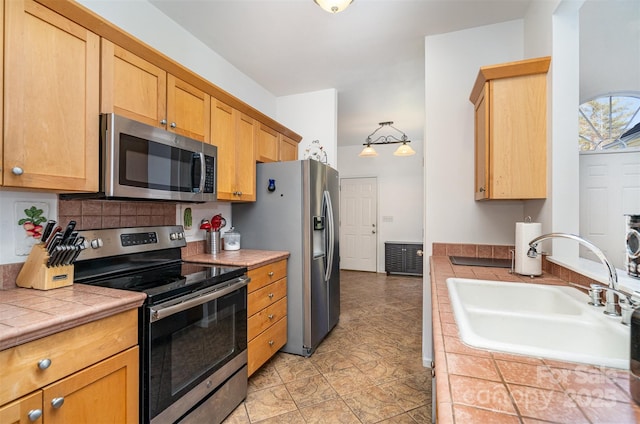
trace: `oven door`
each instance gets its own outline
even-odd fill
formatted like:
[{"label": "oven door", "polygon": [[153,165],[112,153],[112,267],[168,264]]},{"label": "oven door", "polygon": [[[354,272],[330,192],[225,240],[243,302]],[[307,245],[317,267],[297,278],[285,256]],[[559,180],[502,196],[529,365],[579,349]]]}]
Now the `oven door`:
[{"label": "oven door", "polygon": [[101,132],[103,147],[104,175],[104,189],[106,197],[119,197],[190,201],[209,201],[216,200],[215,185],[216,166],[215,159],[217,148],[164,130],[112,114],[103,115]]},{"label": "oven door", "polygon": [[[250,279],[244,276],[231,281],[222,288],[206,289],[157,305],[147,306],[146,314],[148,334],[143,343],[143,406],[148,414],[143,421],[174,422],[212,392],[231,375],[247,364],[247,285]],[[224,373],[229,375],[216,377],[216,373]]]}]

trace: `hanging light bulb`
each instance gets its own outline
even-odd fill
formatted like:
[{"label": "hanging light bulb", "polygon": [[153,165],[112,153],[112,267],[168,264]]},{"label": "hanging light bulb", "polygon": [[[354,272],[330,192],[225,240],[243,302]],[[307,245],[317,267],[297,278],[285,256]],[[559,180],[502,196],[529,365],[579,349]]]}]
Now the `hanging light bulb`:
[{"label": "hanging light bulb", "polygon": [[362,157],[373,157],[378,156],[378,155],[374,148],[369,145],[368,145],[360,152],[359,156]]},{"label": "hanging light bulb", "polygon": [[314,0],[314,2],[326,11],[334,14],[342,11],[346,9],[354,0]]},{"label": "hanging light bulb", "polygon": [[399,146],[393,154],[393,155],[398,156],[410,156],[415,154],[416,153],[410,146],[405,143],[404,143],[400,146]]}]

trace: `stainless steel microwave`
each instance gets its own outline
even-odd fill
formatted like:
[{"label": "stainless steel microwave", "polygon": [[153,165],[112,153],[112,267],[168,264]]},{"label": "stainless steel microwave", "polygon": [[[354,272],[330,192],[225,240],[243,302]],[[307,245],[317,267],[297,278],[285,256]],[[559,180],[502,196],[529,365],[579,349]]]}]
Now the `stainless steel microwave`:
[{"label": "stainless steel microwave", "polygon": [[217,147],[113,114],[104,114],[100,116],[101,174],[101,198],[124,198],[194,202],[217,201],[216,181],[217,171]]}]

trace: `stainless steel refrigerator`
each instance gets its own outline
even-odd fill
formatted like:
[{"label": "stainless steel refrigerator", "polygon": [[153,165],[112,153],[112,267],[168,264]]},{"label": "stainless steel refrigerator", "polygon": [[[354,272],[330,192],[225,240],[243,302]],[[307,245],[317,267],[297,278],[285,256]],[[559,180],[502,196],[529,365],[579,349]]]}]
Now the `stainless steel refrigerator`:
[{"label": "stainless steel refrigerator", "polygon": [[232,224],[241,233],[241,249],[285,250],[289,252],[287,275],[288,332],[286,345],[281,349],[286,352],[306,356],[311,355],[325,337],[338,322],[340,311],[339,241],[339,176],[336,170],[315,160],[292,161],[257,164],[256,203],[234,204],[232,208]]}]

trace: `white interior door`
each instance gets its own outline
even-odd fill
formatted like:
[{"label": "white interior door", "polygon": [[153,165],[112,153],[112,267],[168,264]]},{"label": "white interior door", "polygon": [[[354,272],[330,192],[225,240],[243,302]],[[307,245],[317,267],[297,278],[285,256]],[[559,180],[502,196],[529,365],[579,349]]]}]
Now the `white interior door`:
[{"label": "white interior door", "polygon": [[340,205],[340,263],[342,269],[376,272],[377,256],[377,180],[374,176],[370,178],[341,178]]}]

